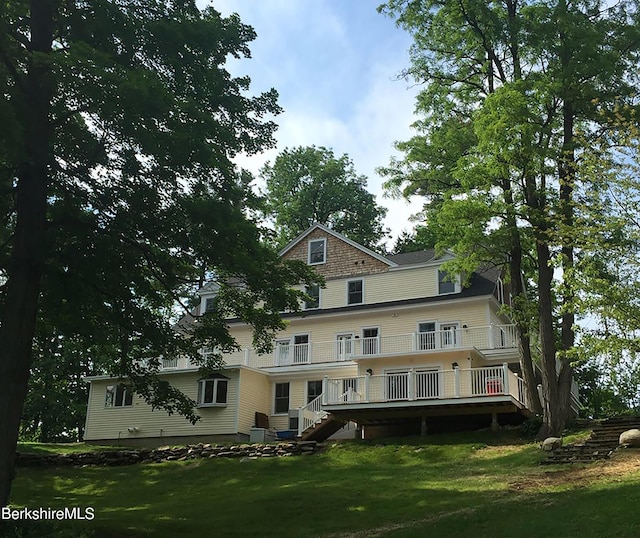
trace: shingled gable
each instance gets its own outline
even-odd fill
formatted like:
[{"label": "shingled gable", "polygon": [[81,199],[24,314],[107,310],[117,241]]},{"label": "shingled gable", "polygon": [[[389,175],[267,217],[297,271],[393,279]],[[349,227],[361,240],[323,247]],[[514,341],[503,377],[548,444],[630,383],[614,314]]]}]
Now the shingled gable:
[{"label": "shingled gable", "polygon": [[291,259],[309,262],[309,254],[310,244],[325,240],[324,262],[313,264],[314,269],[325,278],[336,278],[385,272],[398,265],[396,263],[380,255],[336,232],[320,224],[315,224],[301,234],[286,246],[279,254],[285,259]]}]

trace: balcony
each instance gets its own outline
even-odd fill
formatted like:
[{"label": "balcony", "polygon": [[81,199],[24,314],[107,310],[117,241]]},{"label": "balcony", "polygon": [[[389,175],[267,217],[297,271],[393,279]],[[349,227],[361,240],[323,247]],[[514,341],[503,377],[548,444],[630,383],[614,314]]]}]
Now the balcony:
[{"label": "balcony", "polygon": [[492,397],[510,397],[527,408],[525,387],[523,380],[505,366],[465,369],[441,370],[437,369],[411,370],[403,372],[340,378],[324,378],[323,383],[323,406],[361,406],[361,404],[405,402],[425,402],[432,400],[437,403],[443,400],[458,400]]},{"label": "balcony", "polygon": [[[405,355],[421,355],[461,349],[476,349],[487,354],[508,350],[515,350],[517,346],[515,325],[495,325],[480,327],[460,327],[451,324],[447,329],[396,335],[389,335],[360,338],[356,336],[348,338],[343,335],[334,341],[295,343],[282,338],[276,341],[272,353],[260,354],[250,347],[223,355],[225,365],[230,367],[243,365],[255,368],[267,368],[326,363],[333,363],[379,357]],[[170,370],[195,367],[186,358],[162,359],[162,370]],[[204,350],[204,356],[212,352]]]}]

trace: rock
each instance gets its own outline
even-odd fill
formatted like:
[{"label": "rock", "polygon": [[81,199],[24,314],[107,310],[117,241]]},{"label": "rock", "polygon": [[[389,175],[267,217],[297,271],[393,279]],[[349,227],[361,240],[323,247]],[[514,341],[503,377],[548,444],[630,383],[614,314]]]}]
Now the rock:
[{"label": "rock", "polygon": [[620,436],[619,440],[619,444],[626,447],[635,448],[640,448],[640,429],[631,429],[623,432]]},{"label": "rock", "polygon": [[551,451],[556,449],[562,447],[562,442],[563,444],[562,438],[554,437],[549,437],[544,440],[541,446],[543,451]]}]

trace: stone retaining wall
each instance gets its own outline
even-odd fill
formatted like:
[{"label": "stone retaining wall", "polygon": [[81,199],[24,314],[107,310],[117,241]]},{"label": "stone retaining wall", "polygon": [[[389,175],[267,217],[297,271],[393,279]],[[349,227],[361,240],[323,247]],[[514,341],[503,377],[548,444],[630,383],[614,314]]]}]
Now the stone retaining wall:
[{"label": "stone retaining wall", "polygon": [[64,454],[58,454],[16,453],[16,465],[25,467],[44,466],[83,466],[87,465],[118,466],[140,463],[155,463],[169,461],[182,461],[206,458],[245,458],[254,459],[268,457],[281,457],[299,455],[309,455],[315,453],[317,449],[317,443],[313,441],[270,444],[261,444],[217,445],[205,444],[189,445],[181,447],[161,447],[157,449],[150,449],[146,448],[125,450],[100,451]]}]

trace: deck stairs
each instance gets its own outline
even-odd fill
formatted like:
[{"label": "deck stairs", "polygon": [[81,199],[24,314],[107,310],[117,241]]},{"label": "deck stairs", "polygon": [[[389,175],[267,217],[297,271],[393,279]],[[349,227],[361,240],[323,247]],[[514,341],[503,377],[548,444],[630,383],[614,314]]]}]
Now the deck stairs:
[{"label": "deck stairs", "polygon": [[597,422],[593,427],[590,437],[584,441],[553,450],[541,464],[589,463],[609,458],[618,447],[620,434],[629,429],[640,429],[640,416],[630,416],[628,417],[614,417]]},{"label": "deck stairs", "polygon": [[299,438],[302,441],[316,441],[320,442],[325,440],[342,428],[347,423],[343,420],[335,418],[333,415],[329,414],[305,430]]}]

